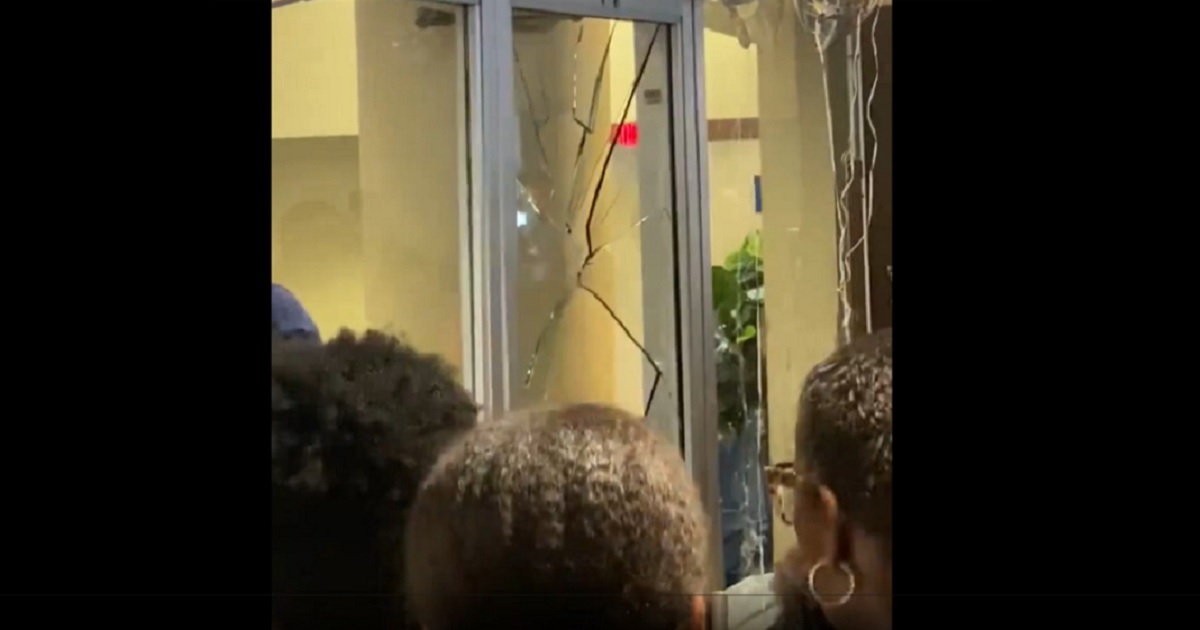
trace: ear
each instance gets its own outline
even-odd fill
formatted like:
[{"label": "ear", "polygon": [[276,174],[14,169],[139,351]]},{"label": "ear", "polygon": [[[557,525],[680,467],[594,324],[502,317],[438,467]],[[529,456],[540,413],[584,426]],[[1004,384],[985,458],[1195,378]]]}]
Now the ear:
[{"label": "ear", "polygon": [[794,528],[801,554],[808,563],[815,563],[820,560],[832,562],[837,559],[840,515],[837,498],[829,488],[823,485],[802,483],[796,488],[794,524]]},{"label": "ear", "polygon": [[692,630],[704,630],[708,627],[706,616],[706,604],[703,595],[694,595],[692,601]]}]

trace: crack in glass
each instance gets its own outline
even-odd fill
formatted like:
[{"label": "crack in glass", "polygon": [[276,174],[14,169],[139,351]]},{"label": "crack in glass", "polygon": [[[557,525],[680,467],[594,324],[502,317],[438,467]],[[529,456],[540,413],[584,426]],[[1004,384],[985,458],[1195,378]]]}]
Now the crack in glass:
[{"label": "crack in glass", "polygon": [[[549,370],[544,357],[570,308],[580,299],[595,303],[654,373],[644,401],[644,414],[648,416],[664,377],[663,369],[642,340],[588,278],[601,255],[613,255],[614,246],[638,233],[649,220],[659,217],[671,218],[670,208],[657,207],[642,213],[629,225],[608,226],[614,208],[622,199],[621,190],[612,191],[611,169],[620,138],[600,119],[601,99],[607,97],[614,34],[617,21],[577,20],[564,16],[518,12],[513,18],[519,32],[543,32],[566,26],[575,28],[571,62],[569,123],[578,134],[568,175],[565,200],[560,197],[551,157],[556,154],[546,129],[554,121],[552,97],[536,73],[526,66],[543,61],[530,53],[520,54],[514,44],[519,112],[533,133],[532,169],[526,160],[519,179],[519,206],[544,224],[542,233],[562,240],[563,286],[560,296],[553,302],[524,365],[523,387],[531,390],[535,378]],[[661,45],[663,27],[656,26],[646,51],[637,62],[632,84],[623,87],[622,109],[611,128],[622,129],[628,120],[655,46]],[[600,27],[607,28],[601,55],[591,76],[584,66],[589,65],[581,52],[587,31]],[[536,255],[552,256],[535,243],[526,246]],[[597,141],[605,143],[598,157],[588,158]],[[564,147],[556,153],[567,154]],[[579,21],[569,26],[566,21]]]}]

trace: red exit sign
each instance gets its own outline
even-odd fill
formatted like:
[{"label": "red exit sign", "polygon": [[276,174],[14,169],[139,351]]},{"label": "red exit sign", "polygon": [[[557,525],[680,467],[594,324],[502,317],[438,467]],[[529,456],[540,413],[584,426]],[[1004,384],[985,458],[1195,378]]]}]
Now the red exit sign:
[{"label": "red exit sign", "polygon": [[611,128],[610,141],[614,140],[618,146],[632,147],[637,145],[638,141],[638,128],[636,123],[624,123],[622,124],[613,124]]}]

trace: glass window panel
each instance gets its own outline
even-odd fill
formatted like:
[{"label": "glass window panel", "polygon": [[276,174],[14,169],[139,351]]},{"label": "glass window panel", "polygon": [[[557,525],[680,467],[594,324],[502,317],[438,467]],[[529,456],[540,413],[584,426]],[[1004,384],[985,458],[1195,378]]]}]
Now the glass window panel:
[{"label": "glass window panel", "polygon": [[515,407],[568,402],[605,402],[647,415],[654,427],[678,445],[680,440],[674,238],[675,226],[670,112],[668,28],[660,25],[517,10],[514,14],[514,90],[520,137],[519,198],[515,207],[519,244],[514,345],[520,376],[514,395]]},{"label": "glass window panel", "polygon": [[404,0],[326,0],[286,4],[272,10],[272,279],[295,294],[328,339],[340,329],[379,329],[404,336],[420,350],[438,353],[459,369],[470,365],[469,314],[463,303],[471,288],[464,281],[466,185],[466,33],[463,7]]}]

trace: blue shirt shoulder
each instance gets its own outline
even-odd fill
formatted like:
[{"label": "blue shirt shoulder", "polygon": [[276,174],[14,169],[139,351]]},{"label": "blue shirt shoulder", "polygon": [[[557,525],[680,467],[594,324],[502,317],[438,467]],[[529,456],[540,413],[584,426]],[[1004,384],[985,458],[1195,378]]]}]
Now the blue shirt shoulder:
[{"label": "blue shirt shoulder", "polygon": [[272,284],[272,332],[286,338],[306,338],[316,340],[320,339],[319,330],[311,317],[298,300],[290,291],[278,284]]}]

